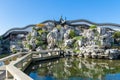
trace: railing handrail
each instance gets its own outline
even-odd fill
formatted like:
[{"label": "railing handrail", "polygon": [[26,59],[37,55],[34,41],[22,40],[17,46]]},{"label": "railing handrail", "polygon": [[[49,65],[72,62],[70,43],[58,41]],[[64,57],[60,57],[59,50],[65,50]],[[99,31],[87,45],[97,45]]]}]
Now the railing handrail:
[{"label": "railing handrail", "polygon": [[[30,52],[18,52],[18,53],[10,55],[1,59],[0,58],[0,62],[7,60],[10,58],[23,54],[28,53]],[[52,52],[56,52],[61,50],[55,50],[49,49],[51,50],[42,50],[38,52],[36,51],[32,51],[29,53],[39,53]]]},{"label": "railing handrail", "polygon": [[52,52],[57,52],[61,50],[55,50],[49,49],[51,50],[42,50],[38,52],[36,51],[32,51],[29,53],[41,53]]},{"label": "railing handrail", "polygon": [[34,80],[31,78],[27,75],[15,67],[16,66],[11,65],[7,65],[6,68],[7,71],[12,75],[15,80]]},{"label": "railing handrail", "polygon": [[10,55],[6,57],[0,59],[0,63],[2,61],[8,60],[10,58],[23,54],[27,53],[25,52],[18,52],[18,53]]},{"label": "railing handrail", "polygon": [[[7,57],[0,59],[0,61],[3,61],[11,59],[16,56],[18,56],[22,54],[26,54],[26,55],[25,55],[21,57],[15,61],[12,62],[8,65],[6,65],[6,79],[7,77],[7,72],[8,72],[12,75],[15,80],[34,80],[31,78],[19,69],[15,66],[20,63],[20,65],[22,61],[22,63],[25,61],[23,60],[27,61],[24,59],[28,59],[29,60],[30,59],[31,62],[32,58],[32,54],[39,53],[53,52],[58,52],[61,50],[40,50],[39,52],[35,51],[28,52],[19,52],[16,54],[11,55]],[[27,54],[25,53],[29,53]],[[31,58],[29,58],[29,57],[30,57]],[[28,62],[28,64],[29,64],[29,63]],[[23,65],[24,64],[22,64],[22,65]]]},{"label": "railing handrail", "polygon": [[18,61],[14,61],[16,62],[12,64],[14,65],[20,62],[26,58],[30,55],[32,55],[32,53],[28,53],[30,54],[27,54],[19,59]]}]

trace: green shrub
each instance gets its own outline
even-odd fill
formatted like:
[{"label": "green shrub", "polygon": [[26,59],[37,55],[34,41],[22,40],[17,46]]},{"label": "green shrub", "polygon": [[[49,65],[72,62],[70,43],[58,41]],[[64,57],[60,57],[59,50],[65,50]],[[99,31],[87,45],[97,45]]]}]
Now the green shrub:
[{"label": "green shrub", "polygon": [[35,26],[34,28],[33,26],[32,30],[36,30]]},{"label": "green shrub", "polygon": [[38,31],[39,35],[40,35],[45,32],[44,30],[40,30]]},{"label": "green shrub", "polygon": [[46,45],[42,45],[42,49],[46,49],[48,47]]},{"label": "green shrub", "polygon": [[96,25],[92,25],[91,24],[90,29],[94,29],[98,27]]},{"label": "green shrub", "polygon": [[17,50],[14,49],[12,52],[15,54],[16,52],[17,54]]},{"label": "green shrub", "polygon": [[116,31],[115,33],[114,31],[113,38],[120,38],[120,31]]},{"label": "green shrub", "polygon": [[78,47],[77,41],[76,43],[75,41],[73,45],[75,49],[77,47]]},{"label": "green shrub", "polygon": [[32,49],[32,45],[28,44],[25,46],[30,49]]},{"label": "green shrub", "polygon": [[22,41],[18,40],[20,41],[17,42],[19,46],[22,45]]},{"label": "green shrub", "polygon": [[73,50],[74,53],[80,53],[82,51],[78,50]]},{"label": "green shrub", "polygon": [[27,37],[29,41],[31,38],[31,34],[29,33]]},{"label": "green shrub", "polygon": [[41,40],[42,37],[41,36],[37,36],[36,39],[37,40]]},{"label": "green shrub", "polygon": [[0,36],[0,40],[2,40],[2,36]]},{"label": "green shrub", "polygon": [[99,40],[95,40],[93,41],[97,44],[95,45],[101,46],[101,42]]},{"label": "green shrub", "polygon": [[76,35],[74,30],[70,30],[69,36],[71,37],[69,38],[74,38]]},{"label": "green shrub", "polygon": [[77,36],[72,39],[79,40],[80,40],[84,38],[83,36]]},{"label": "green shrub", "polygon": [[4,53],[2,54],[0,54],[0,58],[3,58],[9,56],[11,54]]},{"label": "green shrub", "polygon": [[38,30],[39,35],[42,35],[44,33],[48,34],[48,31],[42,30]]},{"label": "green shrub", "polygon": [[37,46],[37,47],[43,44],[43,41],[37,40],[36,39],[35,43]]},{"label": "green shrub", "polygon": [[93,33],[95,33],[95,36],[99,36],[99,32],[97,30]]},{"label": "green shrub", "polygon": [[115,49],[119,49],[120,51],[120,46],[114,46],[114,45],[110,48]]},{"label": "green shrub", "polygon": [[11,49],[11,50],[13,54],[17,53],[17,50],[14,48]]}]

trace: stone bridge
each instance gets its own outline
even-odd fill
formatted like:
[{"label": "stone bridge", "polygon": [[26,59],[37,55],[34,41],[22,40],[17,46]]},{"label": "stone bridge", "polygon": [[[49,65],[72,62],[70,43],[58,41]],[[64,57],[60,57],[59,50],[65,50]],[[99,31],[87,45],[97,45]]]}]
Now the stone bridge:
[{"label": "stone bridge", "polygon": [[[60,57],[60,50],[42,50],[38,52],[34,51],[30,52],[19,52],[15,54],[8,56],[4,58],[0,59],[0,64],[3,64],[1,65],[0,66],[0,80],[4,80],[2,79],[9,80],[34,80],[31,78],[23,72],[21,71],[23,71],[28,67],[31,62],[40,60],[44,60],[49,59],[56,58]],[[12,78],[12,79],[9,78],[13,77]],[[45,54],[42,54],[43,53]]]}]

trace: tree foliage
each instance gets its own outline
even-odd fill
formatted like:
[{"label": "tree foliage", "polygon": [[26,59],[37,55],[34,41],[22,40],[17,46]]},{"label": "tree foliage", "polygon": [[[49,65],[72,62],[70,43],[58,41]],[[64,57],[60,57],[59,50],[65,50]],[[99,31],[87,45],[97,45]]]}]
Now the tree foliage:
[{"label": "tree foliage", "polygon": [[69,36],[71,37],[69,38],[74,38],[76,35],[74,30],[70,30]]},{"label": "tree foliage", "polygon": [[2,40],[2,36],[0,36],[0,40]]},{"label": "tree foliage", "polygon": [[37,47],[41,45],[43,45],[43,41],[37,40],[36,39],[35,43],[37,46]]},{"label": "tree foliage", "polygon": [[92,25],[91,24],[90,29],[94,29],[98,27],[96,25]]},{"label": "tree foliage", "polygon": [[26,47],[30,49],[32,49],[32,45],[28,44],[27,45]]},{"label": "tree foliage", "polygon": [[116,31],[115,33],[114,31],[113,38],[120,38],[120,31]]}]

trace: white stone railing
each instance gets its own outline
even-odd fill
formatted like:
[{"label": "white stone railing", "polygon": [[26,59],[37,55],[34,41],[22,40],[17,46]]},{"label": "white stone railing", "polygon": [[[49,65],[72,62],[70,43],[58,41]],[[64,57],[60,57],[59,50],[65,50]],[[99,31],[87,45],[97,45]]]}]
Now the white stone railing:
[{"label": "white stone railing", "polygon": [[26,54],[24,51],[24,53],[22,52],[18,52],[20,53],[13,54],[4,58],[0,59],[0,62],[3,62],[5,64],[3,65],[7,65],[12,61],[14,61],[18,58]]},{"label": "white stone railing", "polygon": [[[33,58],[33,54],[40,53],[54,52],[58,52],[61,50],[42,50],[39,52],[34,51],[30,52],[22,52],[15,54],[9,56],[2,59],[0,59],[0,61],[1,61],[5,62],[9,60],[9,64],[5,64],[6,66],[6,79],[10,79],[8,78],[11,77],[15,80],[33,80],[33,79],[29,77],[29,76],[22,72],[23,71],[26,69],[31,62]],[[41,56],[43,57],[38,57],[40,58],[44,58],[49,56]],[[18,58],[13,60],[14,56],[16,58]],[[19,58],[16,57],[20,56],[19,57]],[[52,56],[54,55],[49,55]]]},{"label": "white stone railing", "polygon": [[[6,65],[6,79],[10,79],[8,78],[12,76],[13,79],[16,80],[33,80],[33,79],[29,77],[29,76],[22,72],[23,71],[26,69],[31,62],[32,60],[32,53],[29,53],[25,55],[20,58],[19,58],[15,61],[10,62],[10,64],[8,65]],[[22,52],[22,54],[23,54],[23,53]],[[11,56],[11,58],[12,58],[12,57]],[[22,71],[21,72],[21,70],[22,70]]]},{"label": "white stone railing", "polygon": [[21,71],[14,66],[12,65],[7,65],[6,68],[6,80],[10,78],[8,78],[9,74],[9,73],[13,76],[13,80],[34,80]]},{"label": "white stone railing", "polygon": [[16,61],[9,63],[11,64],[23,71],[25,70],[27,66],[31,63],[32,59],[32,53],[29,53],[25,55],[19,59],[16,60]]}]

